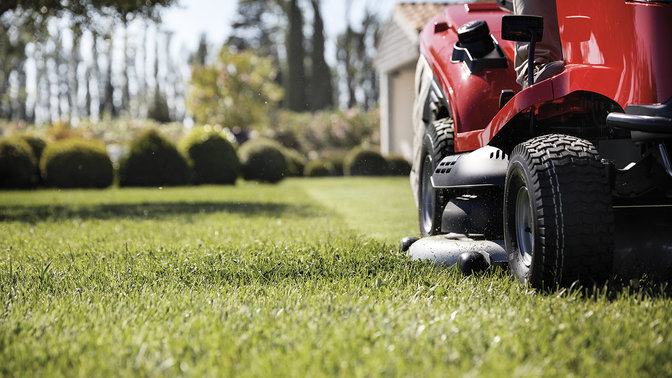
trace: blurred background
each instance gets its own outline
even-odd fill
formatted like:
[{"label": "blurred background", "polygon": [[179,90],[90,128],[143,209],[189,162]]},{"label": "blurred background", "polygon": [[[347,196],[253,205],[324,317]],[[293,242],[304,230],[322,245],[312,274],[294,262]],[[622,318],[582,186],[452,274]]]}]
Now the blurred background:
[{"label": "blurred background", "polygon": [[[0,9],[0,134],[6,136],[28,133],[49,142],[73,137],[101,141],[115,164],[127,154],[131,143],[151,128],[176,145],[193,129],[215,130],[238,145],[255,138],[264,137],[298,153],[305,161],[336,159],[336,166],[352,148],[362,147],[410,159],[410,136],[394,145],[389,131],[396,116],[408,125],[405,114],[395,115],[386,93],[391,91],[389,83],[402,72],[393,66],[383,73],[375,59],[385,33],[391,36],[407,22],[415,32],[447,3],[430,1],[397,3],[393,0],[344,1],[340,0],[120,0],[3,0]],[[406,84],[402,103],[412,107],[412,84]],[[403,65],[406,72],[412,72],[415,56]],[[410,36],[411,47],[417,51],[417,42]],[[381,100],[381,79],[384,92]]]}]

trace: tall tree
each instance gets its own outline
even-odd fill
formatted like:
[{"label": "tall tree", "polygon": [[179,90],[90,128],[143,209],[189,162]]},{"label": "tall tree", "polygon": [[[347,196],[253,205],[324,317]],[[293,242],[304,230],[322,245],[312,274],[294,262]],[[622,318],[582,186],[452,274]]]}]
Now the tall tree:
[{"label": "tall tree", "polygon": [[121,98],[120,109],[123,114],[130,114],[130,86],[129,73],[130,67],[129,60],[130,60],[129,56],[128,19],[123,17],[121,24],[123,29],[123,45],[122,68],[122,77],[123,81],[121,91]]},{"label": "tall tree", "polygon": [[[30,113],[41,115],[40,121],[84,115],[89,115],[96,98],[90,91],[96,87],[105,94],[97,97],[101,110],[106,107],[112,115],[117,115],[117,108],[114,103],[110,59],[111,47],[107,50],[108,56],[107,74],[104,80],[98,80],[95,75],[100,71],[91,66],[81,69],[82,60],[79,56],[79,36],[86,30],[96,31],[102,20],[126,21],[141,18],[158,22],[160,10],[177,2],[176,0],[0,0],[0,39],[16,34],[5,32],[6,28],[16,29],[30,27],[29,32],[34,59],[39,56],[41,60],[35,60],[36,74],[33,99],[30,103],[35,105],[36,110]],[[18,60],[12,64],[4,61],[5,54],[0,50],[0,117],[13,116],[7,112],[12,112],[15,117],[25,118],[29,115],[26,106],[26,89],[27,81],[24,64],[20,64],[21,69],[17,68]],[[63,42],[60,38],[52,39],[48,32],[49,20],[60,16],[59,27],[68,21],[73,29],[72,48],[65,52],[61,47]],[[128,80],[124,80],[120,89],[122,103],[127,110],[130,99],[128,89]],[[124,59],[123,79],[133,72],[128,63],[131,59]],[[81,102],[82,89],[87,106],[83,111]],[[11,45],[0,40],[0,49]],[[125,43],[125,56],[130,56],[129,50]],[[26,56],[25,43],[20,52]],[[51,33],[58,36],[62,30],[58,29],[56,33]],[[94,47],[94,57],[98,51]],[[6,73],[8,80],[4,80]]]},{"label": "tall tree", "polygon": [[324,54],[325,47],[324,26],[320,10],[320,4],[319,0],[311,0],[314,15],[312,40],[311,63],[310,98],[310,109],[314,111],[328,108],[333,106],[333,95],[331,70],[326,62]]},{"label": "tall tree", "polygon": [[339,36],[337,42],[338,47],[337,58],[341,66],[341,74],[344,78],[347,94],[347,107],[350,108],[354,107],[357,103],[355,90],[357,69],[353,57],[356,56],[356,34],[350,25],[348,24],[346,31]]},{"label": "tall tree", "polygon": [[[103,81],[101,80],[102,76],[99,64],[99,51],[98,46],[99,36],[98,31],[92,30],[91,34],[92,42],[92,60],[90,68],[90,73],[87,92],[88,92],[87,99],[87,114],[92,115],[93,109],[98,109],[95,113],[98,118],[100,115],[100,105],[102,96],[101,85]],[[94,108],[94,105],[98,105],[98,108]],[[96,90],[94,93],[94,85]]]},{"label": "tall tree", "polygon": [[162,92],[160,84],[159,69],[159,43],[157,37],[155,41],[154,66],[154,76],[155,82],[152,99],[148,106],[148,112],[147,117],[161,123],[166,123],[171,121],[170,110],[167,101],[165,93]]},{"label": "tall tree", "polygon": [[208,51],[208,43],[206,34],[202,33],[199,39],[199,43],[197,49],[194,53],[190,55],[189,60],[189,64],[196,66],[203,66],[207,63]]},{"label": "tall tree", "polygon": [[290,0],[287,11],[289,23],[289,28],[287,40],[287,71],[288,73],[286,86],[287,90],[287,106],[290,110],[299,111],[307,110],[306,91],[307,80],[306,79],[304,62],[306,57],[306,53],[304,44],[303,23],[303,16],[296,0]]},{"label": "tall tree", "polygon": [[283,9],[286,0],[238,0],[235,19],[232,25],[232,31],[226,44],[240,51],[251,49],[256,54],[262,56],[269,56],[273,58],[275,63],[279,60],[278,49],[283,40],[283,30],[286,30],[286,21],[282,19],[285,15]]},{"label": "tall tree", "polygon": [[95,14],[107,16],[118,16],[125,17],[130,14],[134,14],[149,18],[157,19],[160,8],[169,6],[174,4],[177,0],[151,0],[139,1],[127,0],[123,1],[115,0],[73,0],[69,1],[59,0],[3,0],[0,4],[0,16],[9,11],[20,9],[27,11],[31,11],[58,16],[64,13],[68,13],[71,17],[81,19],[88,19]]},{"label": "tall tree", "polygon": [[78,70],[81,62],[80,47],[80,42],[82,35],[82,30],[81,25],[77,23],[73,23],[71,27],[72,41],[71,50],[68,58],[69,62],[68,73],[69,102],[70,106],[69,112],[72,117],[79,117],[78,94],[79,85],[78,74]]},{"label": "tall tree", "polygon": [[111,31],[104,39],[106,42],[106,71],[104,75],[104,79],[101,81],[103,94],[100,103],[100,113],[101,115],[106,113],[115,118],[118,116],[118,110],[114,102],[113,70],[112,71],[113,61],[113,49],[114,43]]},{"label": "tall tree", "polygon": [[345,31],[337,39],[338,51],[337,56],[340,67],[340,71],[347,89],[347,108],[359,106],[366,110],[370,108],[376,103],[378,96],[378,81],[373,62],[373,56],[379,28],[379,22],[373,13],[367,10],[359,30],[355,30],[349,22]]},{"label": "tall tree", "polygon": [[231,128],[238,127],[245,130],[266,124],[270,112],[282,97],[282,89],[274,81],[276,67],[270,58],[257,56],[250,51],[240,52],[231,51],[226,44],[220,51],[216,63],[194,67],[190,83],[190,93],[186,104],[198,123],[204,123],[217,124]]},{"label": "tall tree", "polygon": [[368,110],[374,106],[377,102],[379,97],[379,89],[378,76],[374,65],[373,58],[378,37],[380,26],[378,18],[368,8],[362,23],[362,30],[359,35],[358,46],[358,59],[360,64],[358,86],[362,88],[363,96],[361,105],[364,110]]}]

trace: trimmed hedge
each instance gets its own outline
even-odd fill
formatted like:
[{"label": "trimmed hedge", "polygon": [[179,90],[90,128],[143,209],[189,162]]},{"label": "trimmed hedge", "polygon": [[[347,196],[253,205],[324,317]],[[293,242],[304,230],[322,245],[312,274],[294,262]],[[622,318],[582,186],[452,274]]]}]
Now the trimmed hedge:
[{"label": "trimmed hedge", "polygon": [[172,143],[166,139],[156,130],[149,130],[132,142],[128,155],[121,159],[119,170],[120,186],[169,186],[186,185],[191,182],[192,170],[187,160]]},{"label": "trimmed hedge", "polygon": [[282,180],[287,173],[287,160],[283,152],[283,147],[276,142],[268,139],[255,139],[247,142],[242,145],[239,151],[242,167],[243,176],[245,180],[272,183],[276,183]]},{"label": "trimmed hedge", "polygon": [[72,138],[60,140],[47,145],[42,155],[40,166],[44,181],[47,186],[62,188],[104,188],[113,184],[114,174],[112,163],[102,142]]},{"label": "trimmed hedge", "polygon": [[345,175],[344,168],[344,162],[345,158],[343,157],[335,157],[331,159],[329,159],[329,161],[333,167],[334,171],[334,176],[343,176]]},{"label": "trimmed hedge", "polygon": [[0,188],[26,188],[35,187],[38,181],[37,170],[37,163],[30,145],[23,140],[18,138],[2,138],[0,141]]},{"label": "trimmed hedge", "polygon": [[26,142],[31,147],[33,154],[35,158],[36,166],[36,171],[35,173],[38,179],[38,185],[42,183],[41,175],[42,176],[39,166],[42,154],[47,144],[45,140],[40,137],[33,135],[28,134],[18,135],[18,137]]},{"label": "trimmed hedge", "polygon": [[411,165],[403,156],[399,155],[391,155],[387,157],[389,169],[389,174],[397,176],[406,176],[410,174],[411,170]]},{"label": "trimmed hedge", "polygon": [[39,164],[43,152],[47,144],[45,140],[40,137],[28,134],[27,134],[17,136],[26,142],[30,146],[35,158],[37,163]]},{"label": "trimmed hedge", "polygon": [[334,176],[334,167],[330,162],[321,160],[313,160],[307,164],[304,174],[307,177],[321,177]]},{"label": "trimmed hedge", "polygon": [[285,148],[283,152],[284,152],[287,162],[287,175],[291,177],[300,177],[304,175],[307,160],[301,153],[294,149],[289,148]]},{"label": "trimmed hedge", "polygon": [[207,131],[203,129],[196,129],[187,136],[181,143],[182,149],[189,158],[193,168],[194,174],[194,181],[198,184],[223,184],[234,185],[238,176],[240,164],[234,145],[216,131]]},{"label": "trimmed hedge", "polygon": [[384,157],[378,152],[371,149],[359,147],[354,149],[349,152],[344,161],[344,170],[346,176],[380,176],[388,174],[389,171],[388,164]]}]

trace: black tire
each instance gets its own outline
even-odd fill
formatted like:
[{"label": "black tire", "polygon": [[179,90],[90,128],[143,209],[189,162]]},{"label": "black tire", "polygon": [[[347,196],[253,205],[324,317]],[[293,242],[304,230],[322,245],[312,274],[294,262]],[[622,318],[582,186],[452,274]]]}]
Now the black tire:
[{"label": "black tire", "polygon": [[536,288],[554,288],[558,286],[567,286],[578,280],[582,284],[599,283],[607,279],[612,272],[614,227],[611,190],[606,171],[594,146],[588,141],[565,135],[547,135],[532,139],[515,147],[511,155],[506,178],[504,198],[504,229],[506,249],[510,270],[522,282]]},{"label": "black tire", "polygon": [[443,191],[434,189],[431,184],[431,177],[436,167],[443,158],[454,151],[453,137],[454,133],[452,118],[444,118],[428,124],[423,142],[422,153],[422,163],[420,171],[419,190],[418,197],[420,201],[418,209],[418,213],[420,230],[422,236],[437,235],[441,230],[441,218],[443,210],[447,202]]}]

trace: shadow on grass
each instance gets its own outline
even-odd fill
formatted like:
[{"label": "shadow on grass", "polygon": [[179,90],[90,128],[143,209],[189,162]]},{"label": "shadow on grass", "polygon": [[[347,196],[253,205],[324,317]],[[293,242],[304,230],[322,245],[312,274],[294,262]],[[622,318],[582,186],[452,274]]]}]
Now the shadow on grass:
[{"label": "shadow on grass", "polygon": [[81,219],[85,220],[94,219],[100,220],[119,219],[157,219],[170,216],[208,214],[219,213],[236,214],[242,216],[287,217],[312,217],[321,214],[320,209],[312,206],[277,203],[253,202],[155,202],[153,203],[129,203],[86,205],[30,205],[0,206],[0,222],[19,222],[34,223],[42,221],[55,221],[67,219]]}]

